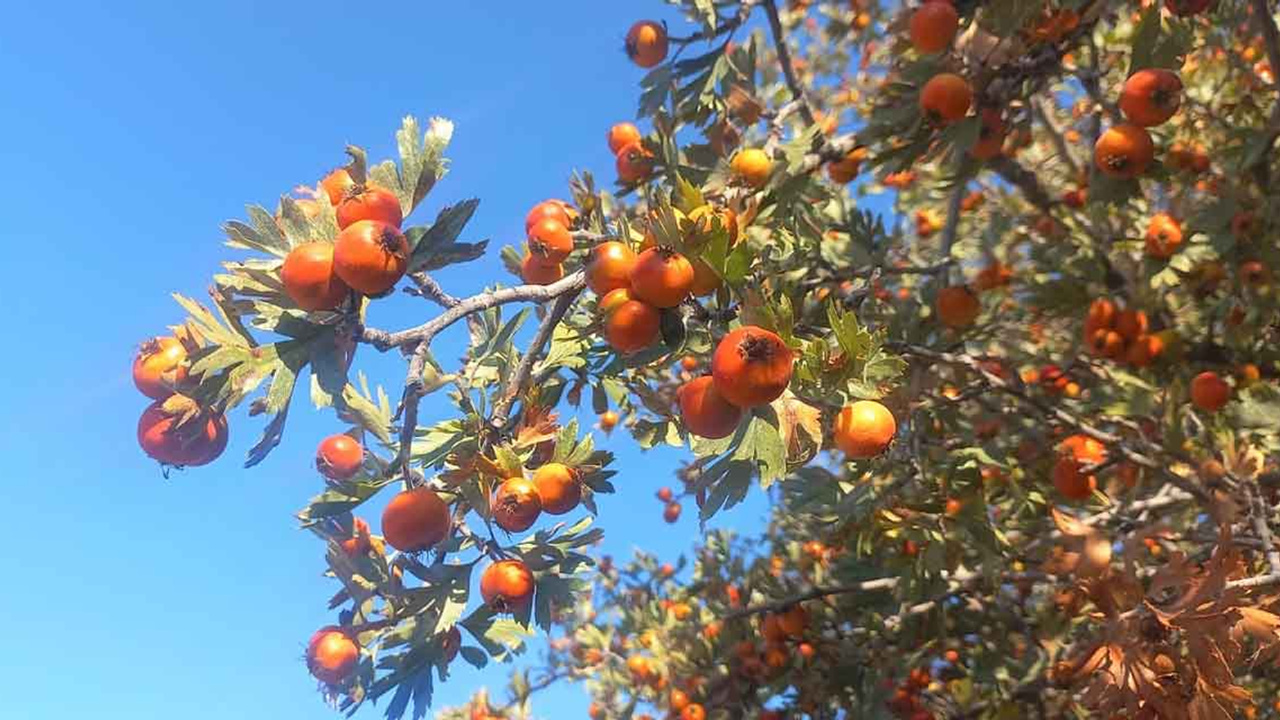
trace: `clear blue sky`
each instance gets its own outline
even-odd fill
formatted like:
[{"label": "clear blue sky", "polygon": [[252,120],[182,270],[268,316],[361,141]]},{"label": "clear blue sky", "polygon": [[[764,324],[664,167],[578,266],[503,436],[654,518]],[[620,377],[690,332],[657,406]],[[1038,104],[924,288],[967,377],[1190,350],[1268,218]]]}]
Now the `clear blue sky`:
[{"label": "clear blue sky", "polygon": [[[322,578],[322,545],[296,527],[291,515],[320,485],[310,465],[316,439],[338,427],[331,415],[312,412],[301,396],[283,444],[263,465],[245,472],[238,462],[261,428],[260,420],[233,415],[231,448],[218,464],[165,479],[134,445],[135,422],[146,403],[130,384],[128,370],[135,344],[181,318],[170,290],[199,296],[223,256],[219,225],[250,201],[271,205],[279,194],[341,162],[344,143],[359,143],[381,159],[392,152],[392,134],[404,114],[443,115],[457,122],[452,171],[414,219],[430,218],[444,204],[475,195],[483,202],[465,238],[518,243],[526,208],[542,198],[562,193],[572,168],[590,169],[611,183],[614,174],[603,136],[611,123],[632,117],[641,70],[627,63],[620,42],[631,20],[666,10],[660,1],[542,3],[403,2],[387,4],[240,2],[9,3],[0,30],[0,134],[4,139],[0,193],[5,347],[0,366],[8,385],[0,410],[0,443],[7,514],[0,550],[0,615],[6,620],[6,651],[0,654],[1,716],[26,720],[268,717],[287,720],[336,717],[323,705],[299,658],[308,634],[333,618],[323,608],[336,586]],[[679,452],[641,459],[627,436],[617,435],[605,445],[619,453],[621,495],[601,502],[608,551],[623,557],[638,543],[670,557],[691,544],[699,531],[692,511],[670,532],[651,493],[671,478]],[[474,265],[438,277],[453,293],[470,293],[501,273],[496,253]],[[458,662],[459,673],[437,695],[437,705],[463,702],[479,682],[503,683],[502,669],[476,673]],[[372,322],[392,329],[420,319],[424,304],[402,298],[378,304]],[[545,717],[584,717],[586,702],[577,688],[545,695],[536,708]],[[757,528],[763,503],[759,492],[725,522]],[[399,366],[361,351],[376,380],[395,384]]]}]

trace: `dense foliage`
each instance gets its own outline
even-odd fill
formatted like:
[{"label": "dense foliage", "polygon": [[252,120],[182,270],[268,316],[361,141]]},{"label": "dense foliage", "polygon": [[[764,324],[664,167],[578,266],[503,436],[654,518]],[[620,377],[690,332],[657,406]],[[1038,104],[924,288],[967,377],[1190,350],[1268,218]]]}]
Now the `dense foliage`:
[{"label": "dense foliage", "polygon": [[[871,1],[668,0],[688,17],[684,31],[641,20],[626,33],[626,53],[643,68],[638,117],[607,132],[619,179],[610,190],[586,173],[529,212],[527,245],[501,251],[518,284],[498,279],[481,295],[454,298],[429,273],[482,256],[486,244],[461,241],[477,200],[439,209],[429,223],[414,213],[445,174],[451,123],[403,121],[396,160],[370,165],[359,148],[311,191],[227,224],[228,246],[248,254],[223,264],[207,304],[176,296],[190,316],[171,336],[146,343],[133,369],[140,389],[154,401],[138,427],[143,449],[170,467],[207,464],[226,448],[226,412],[243,403],[266,423],[245,464],[256,465],[280,442],[300,378],[315,407],[332,409],[346,430],[318,444],[324,487],[298,517],[323,542],[338,616],[308,644],[307,664],[331,700],[350,712],[380,698],[388,717],[421,716],[455,656],[478,666],[519,656],[535,626],[552,635],[547,656],[514,673],[504,697],[485,693],[441,717],[520,718],[535,714],[534,693],[556,682],[582,682],[593,697],[591,717],[1039,717],[1224,718],[1280,715],[1280,550],[1273,536],[1280,491],[1280,312],[1272,270],[1280,266],[1277,140],[1280,136],[1280,32],[1266,0],[935,0],[904,6]],[[585,408],[641,445],[688,447],[675,489],[658,492],[671,522],[689,505],[705,520],[759,491],[774,500],[769,527],[738,536],[712,531],[675,567],[645,554],[619,565],[590,553],[609,521],[614,460],[571,415]],[[422,301],[424,323],[394,332],[374,328],[378,303],[398,285]],[[360,353],[399,351],[408,365],[402,387],[389,394],[355,369]],[[455,367],[432,356],[432,339],[465,320],[471,347]],[[393,496],[376,529],[357,515],[376,494]],[[419,424],[422,401],[453,407],[451,420]],[[895,210],[881,217],[857,204],[880,194]]]}]

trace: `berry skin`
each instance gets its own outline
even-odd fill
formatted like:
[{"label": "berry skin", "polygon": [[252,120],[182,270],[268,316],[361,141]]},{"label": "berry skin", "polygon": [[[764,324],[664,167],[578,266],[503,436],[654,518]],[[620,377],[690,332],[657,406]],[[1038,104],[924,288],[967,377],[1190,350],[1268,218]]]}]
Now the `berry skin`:
[{"label": "berry skin", "polygon": [[1103,174],[1119,179],[1133,179],[1143,174],[1154,158],[1154,144],[1150,135],[1145,128],[1132,124],[1115,125],[1102,134],[1095,146],[1095,164]]},{"label": "berry skin", "polygon": [[923,54],[934,54],[946,50],[951,44],[959,26],[959,17],[953,5],[945,0],[929,0],[912,13],[909,23],[909,36],[914,49]]},{"label": "berry skin", "polygon": [[922,88],[919,101],[921,109],[927,119],[936,124],[947,125],[955,122],[966,116],[972,104],[973,94],[970,85],[963,77],[952,73],[941,73],[931,78]]},{"label": "berry skin", "polygon": [[876,401],[862,400],[853,403],[843,408],[837,417],[834,429],[834,435],[837,446],[850,458],[863,459],[874,457],[884,452],[891,443],[896,433],[896,421],[893,415],[884,405]]}]

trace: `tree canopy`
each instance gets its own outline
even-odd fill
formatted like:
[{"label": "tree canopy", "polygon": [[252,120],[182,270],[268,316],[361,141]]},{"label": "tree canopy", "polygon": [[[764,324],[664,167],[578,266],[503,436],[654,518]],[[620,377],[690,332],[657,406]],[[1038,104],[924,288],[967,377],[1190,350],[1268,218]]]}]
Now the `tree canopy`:
[{"label": "tree canopy", "polygon": [[[318,492],[299,513],[334,579],[333,621],[309,641],[306,662],[326,698],[348,714],[376,702],[389,719],[424,716],[451,663],[513,662],[509,686],[437,715],[475,720],[537,716],[536,691],[560,682],[581,683],[592,696],[591,718],[1211,718],[1280,716],[1280,549],[1274,538],[1280,493],[1280,311],[1272,269],[1280,265],[1277,141],[1280,136],[1280,31],[1267,0],[931,0],[903,5],[862,0],[669,0],[688,21],[680,28],[642,19],[626,31],[626,56],[643,69],[636,118],[607,129],[617,178],[574,174],[561,195],[529,209],[526,244],[499,250],[508,272],[471,297],[455,297],[431,273],[490,251],[466,232],[479,200],[432,207],[431,190],[446,178],[452,123],[406,117],[396,133],[398,158],[374,162],[352,145],[345,165],[225,226],[229,254],[204,301],[175,293],[187,319],[141,348],[132,373],[151,404],[138,424],[141,447],[168,468],[208,464],[227,447],[227,413],[241,405],[260,436],[244,460],[252,468],[280,443],[295,401],[335,414],[335,435],[317,441]],[[772,501],[768,527],[706,532],[677,564],[646,554],[616,562],[591,550],[616,516],[613,479],[633,471],[596,446],[596,432],[628,433],[641,448],[686,447],[688,462],[659,497],[672,523],[687,508],[704,521],[763,491]],[[381,329],[377,306],[398,289],[418,299],[421,325]],[[406,374],[389,387],[369,382],[359,363],[368,352],[402,355]],[[464,322],[470,347],[456,363],[436,358],[432,340]],[[452,409],[443,423],[419,423],[422,402]],[[551,636],[543,658],[521,657],[535,632]],[[380,518],[362,519],[361,506],[377,495],[390,500]],[[891,213],[865,209],[873,195],[888,201]]]}]

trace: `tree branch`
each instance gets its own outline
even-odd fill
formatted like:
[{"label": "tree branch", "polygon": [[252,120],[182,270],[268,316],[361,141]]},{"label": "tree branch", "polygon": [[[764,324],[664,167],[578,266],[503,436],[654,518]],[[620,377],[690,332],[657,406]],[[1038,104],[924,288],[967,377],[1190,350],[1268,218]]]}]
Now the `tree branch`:
[{"label": "tree branch", "polygon": [[412,288],[406,288],[407,293],[425,298],[447,309],[455,306],[459,303],[458,299],[447,293],[427,272],[415,272],[408,275],[416,287]]},{"label": "tree branch", "polygon": [[553,335],[555,330],[581,291],[576,289],[560,296],[541,324],[535,336],[517,368],[510,378],[499,401],[495,406],[490,422],[490,427],[497,432],[506,427],[510,410],[522,387],[528,380],[538,357]]},{"label": "tree branch", "polygon": [[1061,129],[1057,126],[1052,117],[1049,110],[1043,102],[1032,100],[1031,105],[1034,114],[1048,130],[1059,156],[1068,166],[1074,176],[1078,177],[1081,173],[1081,169],[1071,152],[1066,142]]},{"label": "tree branch", "polygon": [[[951,262],[951,252],[958,233],[958,228],[961,215],[963,201],[967,188],[967,176],[963,176],[957,179],[957,184],[948,200],[947,215],[940,239],[940,256],[942,261]],[[948,284],[948,278],[943,274],[942,285]]]},{"label": "tree branch", "polygon": [[1037,409],[1044,415],[1070,426],[1079,432],[1116,450],[1127,460],[1141,466],[1158,471],[1170,482],[1183,491],[1193,496],[1205,507],[1212,507],[1214,503],[1211,494],[1203,488],[1168,470],[1164,463],[1129,446],[1120,435],[1104,431],[1063,408],[1047,404],[1031,396],[1019,387],[987,370],[978,359],[970,355],[937,351],[918,346],[900,343],[891,343],[886,346],[897,352],[948,364],[966,367],[979,375],[993,388],[1011,396]]},{"label": "tree branch", "polygon": [[794,100],[799,103],[799,111],[807,124],[812,125],[815,121],[814,115],[806,100],[803,87],[797,77],[777,8],[776,0],[763,0],[763,4],[767,17],[779,62],[787,85],[790,90]]},{"label": "tree branch", "polygon": [[848,585],[814,588],[808,591],[776,601],[747,607],[725,614],[722,620],[730,620],[757,614],[781,612],[801,602],[828,596],[849,593],[891,591],[895,589],[899,582],[899,577],[884,577]]},{"label": "tree branch", "polygon": [[523,285],[486,292],[460,300],[440,315],[425,323],[416,327],[392,333],[370,328],[363,328],[360,339],[382,351],[397,347],[430,343],[434,336],[458,321],[474,313],[512,302],[539,302],[549,300],[585,287],[585,276],[580,270],[550,285]]},{"label": "tree branch", "polygon": [[1270,510],[1253,484],[1246,483],[1245,488],[1250,504],[1250,513],[1254,529],[1258,536],[1272,575],[1280,575],[1280,550],[1277,549],[1269,523]]},{"label": "tree branch", "polygon": [[550,285],[526,285],[500,289],[480,294],[458,301],[439,316],[417,327],[395,333],[390,333],[370,328],[362,329],[361,339],[382,351],[395,347],[412,347],[412,354],[407,373],[400,407],[402,416],[398,451],[391,468],[399,468],[403,472],[406,484],[412,484],[413,478],[408,463],[413,437],[416,432],[419,406],[423,392],[423,375],[431,342],[437,334],[456,322],[473,314],[503,304],[520,301],[542,301],[567,295],[574,296],[585,286],[585,277],[582,271],[578,271]]}]

